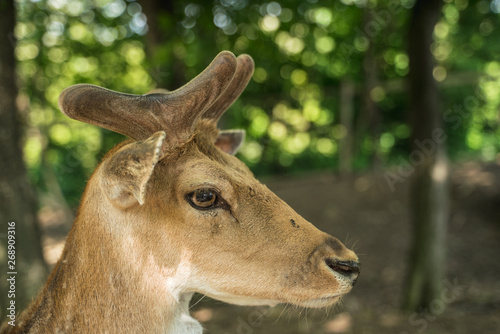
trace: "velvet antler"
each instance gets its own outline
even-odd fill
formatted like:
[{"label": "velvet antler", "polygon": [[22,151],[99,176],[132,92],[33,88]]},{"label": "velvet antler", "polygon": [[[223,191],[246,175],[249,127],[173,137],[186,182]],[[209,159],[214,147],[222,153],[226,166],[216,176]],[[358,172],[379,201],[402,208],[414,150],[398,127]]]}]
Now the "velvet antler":
[{"label": "velvet antler", "polygon": [[[237,57],[237,64],[234,76],[226,89],[201,117],[204,119],[211,120],[215,124],[224,113],[241,94],[246,87],[254,71],[254,64],[253,59],[248,55],[244,54]],[[168,90],[161,88],[157,88],[147,93],[148,94],[170,94]]]},{"label": "velvet antler", "polygon": [[248,55],[245,54],[238,56],[236,70],[231,82],[226,89],[212,106],[203,114],[202,118],[212,120],[216,123],[222,115],[241,94],[246,87],[253,74],[254,68],[254,63],[252,58]]},{"label": "velvet antler", "polygon": [[[165,131],[167,136],[162,150],[173,147],[188,140],[192,135],[198,120],[222,96],[228,95],[227,88],[232,82],[237,68],[237,62],[235,56],[230,52],[225,51],[218,54],[209,66],[200,74],[184,86],[174,91],[166,93],[156,93],[145,95],[133,95],[120,93],[89,84],[80,84],[72,86],[63,91],[59,99],[59,105],[62,112],[71,118],[102,127],[125,135],[137,140],[144,140],[157,131]],[[211,116],[216,112],[210,112]]]}]

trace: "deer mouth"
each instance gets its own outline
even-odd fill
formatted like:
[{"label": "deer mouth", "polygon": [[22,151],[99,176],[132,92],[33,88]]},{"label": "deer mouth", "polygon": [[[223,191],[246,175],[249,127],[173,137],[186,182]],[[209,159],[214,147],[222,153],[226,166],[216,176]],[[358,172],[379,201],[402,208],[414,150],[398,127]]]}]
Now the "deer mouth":
[{"label": "deer mouth", "polygon": [[342,261],[331,259],[326,259],[325,262],[330,271],[334,273],[342,282],[351,283],[352,288],[356,283],[360,273],[360,263],[353,261]]},{"label": "deer mouth", "polygon": [[[335,290],[329,292],[325,292],[321,297],[317,297],[296,302],[297,305],[305,307],[318,308],[331,306],[341,301],[341,299],[349,293],[356,283],[360,272],[360,263],[356,261],[344,260],[340,260],[332,258],[328,258],[324,260],[325,268],[330,276],[330,278],[334,278],[336,282]],[[329,287],[333,289],[333,286]]]}]

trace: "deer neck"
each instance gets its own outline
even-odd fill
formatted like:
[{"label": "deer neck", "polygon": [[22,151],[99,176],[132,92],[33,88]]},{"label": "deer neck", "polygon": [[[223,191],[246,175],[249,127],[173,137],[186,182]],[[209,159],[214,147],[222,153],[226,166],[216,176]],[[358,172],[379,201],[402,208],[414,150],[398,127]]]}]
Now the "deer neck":
[{"label": "deer neck", "polygon": [[[96,212],[95,207],[91,215],[82,210],[76,219],[68,238],[62,255],[33,310],[38,319],[46,320],[40,328],[52,328],[54,332],[81,332],[134,333],[132,332],[197,334],[202,333],[201,325],[189,316],[189,302],[194,292],[186,291],[185,285],[189,277],[189,254],[168,253],[157,256],[147,249],[141,249],[140,239],[153,237],[146,234],[137,236],[132,229],[123,228],[130,222],[117,220],[112,208],[105,208]],[[36,323],[30,326],[36,332]],[[92,201],[98,200],[99,196],[95,196]],[[161,240],[167,244],[170,240]]]}]

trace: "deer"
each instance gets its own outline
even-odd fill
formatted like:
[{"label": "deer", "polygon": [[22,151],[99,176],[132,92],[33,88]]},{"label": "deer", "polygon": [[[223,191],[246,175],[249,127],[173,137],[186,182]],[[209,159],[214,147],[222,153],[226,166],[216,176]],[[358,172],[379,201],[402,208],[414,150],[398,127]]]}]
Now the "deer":
[{"label": "deer", "polygon": [[244,130],[217,130],[218,120],[245,89],[254,71],[253,58],[244,54],[237,57],[229,51],[223,51],[197,76],[179,89],[172,91],[158,89],[143,95],[124,94],[89,84],[78,84],[67,88],[60,94],[59,107],[67,117],[123,134],[130,138],[111,149],[103,158],[88,181],[61,256],[37,298],[17,318],[15,327],[4,324],[1,333],[166,333],[199,334],[203,331],[201,324],[190,315],[190,299],[197,293],[235,305],[275,305],[283,303],[316,308],[334,305],[351,291],[361,271],[358,256],[337,239],[321,231],[303,218],[257,179],[246,165],[235,156],[244,139]]}]

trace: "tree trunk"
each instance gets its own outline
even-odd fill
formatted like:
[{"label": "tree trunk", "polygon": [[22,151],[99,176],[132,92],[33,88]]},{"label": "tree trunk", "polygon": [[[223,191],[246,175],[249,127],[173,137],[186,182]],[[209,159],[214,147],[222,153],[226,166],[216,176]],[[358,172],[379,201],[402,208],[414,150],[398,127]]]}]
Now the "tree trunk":
[{"label": "tree trunk", "polygon": [[[382,116],[377,105],[373,100],[371,94],[372,90],[377,86],[379,82],[377,70],[377,62],[375,54],[375,40],[379,33],[371,32],[366,36],[369,40],[369,47],[363,55],[362,67],[363,75],[363,79],[361,93],[361,110],[355,126],[354,147],[354,155],[358,154],[363,151],[362,146],[366,136],[368,134],[373,144],[373,151],[370,160],[370,165],[373,170],[380,166],[380,156],[379,143],[382,119]],[[363,16],[363,27],[365,27],[365,32],[368,32],[367,28],[371,22],[375,22],[374,13],[376,8],[371,9],[365,8]]]},{"label": "tree trunk", "polygon": [[[16,311],[21,311],[37,292],[46,279],[47,270],[42,254],[36,215],[36,201],[35,192],[28,181],[26,169],[22,158],[21,139],[21,129],[18,111],[16,105],[17,90],[15,70],[15,58],[14,53],[15,45],[14,30],[16,13],[13,0],[0,0],[0,39],[3,46],[0,50],[0,120],[0,155],[2,159],[0,166],[0,238],[1,242],[0,259],[0,285],[1,289],[0,304],[1,310],[0,314],[4,314],[10,300],[15,300]],[[8,222],[15,222],[15,267],[7,267],[7,240]],[[15,276],[15,298],[8,297],[7,272],[17,272]],[[3,317],[1,323],[7,318]]]},{"label": "tree trunk", "polygon": [[147,18],[149,29],[146,36],[146,54],[151,67],[150,73],[158,88],[163,88],[171,90],[175,90],[186,83],[184,61],[173,50],[178,47],[179,41],[178,30],[176,26],[177,22],[182,20],[182,16],[176,17],[173,0],[141,0],[140,2],[143,8],[143,11]]},{"label": "tree trunk", "polygon": [[433,77],[434,58],[430,50],[433,39],[433,30],[440,16],[442,2],[438,0],[417,0],[413,10],[410,23],[409,50],[410,68],[409,79],[411,124],[413,129],[412,138],[412,150],[409,159],[415,169],[412,177],[411,190],[411,218],[414,230],[408,281],[404,304],[404,308],[411,311],[426,309],[435,312],[431,306],[433,301],[439,301],[445,273],[445,255],[446,229],[448,217],[448,164],[445,146],[446,135],[442,126],[442,118],[439,108],[439,99],[436,81]]},{"label": "tree trunk", "polygon": [[353,165],[353,129],[354,109],[355,87],[354,82],[350,79],[343,79],[340,83],[340,103],[339,122],[345,131],[343,136],[339,142],[339,168],[342,174],[348,174],[352,173]]}]

